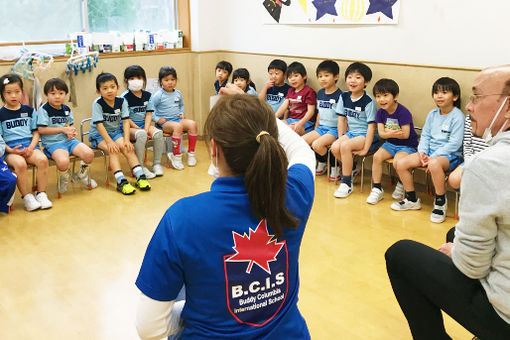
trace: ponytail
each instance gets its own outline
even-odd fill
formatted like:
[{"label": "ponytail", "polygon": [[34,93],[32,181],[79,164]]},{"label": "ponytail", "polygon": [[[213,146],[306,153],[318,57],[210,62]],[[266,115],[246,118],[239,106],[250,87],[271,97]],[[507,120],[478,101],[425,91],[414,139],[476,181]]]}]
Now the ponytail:
[{"label": "ponytail", "polygon": [[256,217],[260,219],[265,218],[278,239],[282,237],[284,228],[296,229],[299,221],[290,213],[285,205],[285,199],[288,161],[285,153],[278,141],[278,131],[273,111],[267,104],[254,96],[236,95],[222,97],[213,108],[208,117],[205,124],[205,133],[208,140],[213,139],[222,149],[228,166],[233,174],[239,176],[244,176],[249,201]]}]

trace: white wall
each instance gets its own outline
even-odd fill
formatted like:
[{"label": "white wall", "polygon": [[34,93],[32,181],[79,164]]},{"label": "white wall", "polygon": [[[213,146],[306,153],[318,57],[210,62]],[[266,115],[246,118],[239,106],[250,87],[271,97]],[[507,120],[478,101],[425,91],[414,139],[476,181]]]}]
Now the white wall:
[{"label": "white wall", "polygon": [[510,49],[507,45],[510,29],[508,22],[510,15],[510,0],[401,0],[399,24],[386,26],[328,25],[265,25],[267,15],[262,5],[262,0],[191,0],[192,49],[196,51],[217,50],[225,50],[271,54],[277,54],[398,63],[476,68],[492,65],[510,63]]}]

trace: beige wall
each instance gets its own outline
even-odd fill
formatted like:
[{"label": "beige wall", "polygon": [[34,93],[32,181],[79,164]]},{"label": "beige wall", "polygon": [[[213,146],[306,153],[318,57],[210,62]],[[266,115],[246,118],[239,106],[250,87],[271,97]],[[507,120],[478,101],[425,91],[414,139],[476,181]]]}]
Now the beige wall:
[{"label": "beige wall", "polygon": [[[139,64],[144,68],[149,78],[157,77],[158,70],[161,66],[170,65],[174,66],[178,73],[178,88],[183,92],[185,104],[185,112],[188,117],[196,120],[200,128],[200,133],[208,113],[209,105],[209,97],[214,94],[213,83],[215,79],[214,70],[216,63],[223,59],[230,61],[235,68],[242,67],[248,68],[258,89],[262,87],[266,81],[267,73],[267,66],[272,59],[280,58],[289,63],[296,60],[302,62],[307,69],[309,77],[308,84],[318,91],[319,86],[315,76],[315,69],[322,59],[234,52],[224,51],[192,52],[182,52],[148,53],[134,55],[115,56],[101,56],[97,68],[84,74],[80,73],[75,78],[78,106],[73,109],[76,121],[90,116],[91,104],[97,96],[95,89],[95,78],[101,71],[110,72],[116,75],[121,83],[120,93],[125,89],[122,79],[124,69],[131,64]],[[404,65],[380,63],[369,63],[373,73],[373,80],[367,89],[371,93],[373,83],[379,79],[385,77],[394,79],[400,86],[400,102],[411,110],[416,126],[423,126],[427,113],[435,106],[431,98],[431,88],[434,81],[438,78],[444,76],[452,77],[460,83],[462,92],[463,111],[469,97],[471,84],[479,70],[473,69],[458,69],[411,65]],[[41,74],[41,83],[52,77],[63,77],[66,65],[64,60],[56,60],[51,69]],[[340,64],[341,71],[340,88],[345,90],[345,84],[343,78],[343,73],[351,61],[336,60]],[[0,63],[0,75],[9,72],[11,64],[7,63]],[[28,82],[27,90],[31,87],[31,82]]]}]

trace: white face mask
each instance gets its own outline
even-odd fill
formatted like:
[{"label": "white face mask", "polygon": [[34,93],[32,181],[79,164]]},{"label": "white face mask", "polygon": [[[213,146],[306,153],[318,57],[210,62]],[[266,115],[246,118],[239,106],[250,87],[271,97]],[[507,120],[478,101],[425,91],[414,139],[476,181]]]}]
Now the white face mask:
[{"label": "white face mask", "polygon": [[[488,145],[490,142],[493,138],[491,130],[494,123],[498,117],[508,99],[508,95],[501,105],[497,112],[488,128],[486,128],[482,136],[482,140],[483,138]],[[504,127],[509,120],[510,119],[507,119],[498,132],[498,133],[502,131]]]},{"label": "white face mask", "polygon": [[[218,167],[217,166],[217,158],[215,158],[216,162],[216,165],[211,158],[211,163],[208,170],[208,174],[215,178],[217,178],[220,176]],[[218,155],[218,151],[216,147],[216,155]]]},{"label": "white face mask", "polygon": [[128,89],[132,91],[140,91],[143,87],[143,80],[139,79],[130,79],[132,80],[128,80]]}]

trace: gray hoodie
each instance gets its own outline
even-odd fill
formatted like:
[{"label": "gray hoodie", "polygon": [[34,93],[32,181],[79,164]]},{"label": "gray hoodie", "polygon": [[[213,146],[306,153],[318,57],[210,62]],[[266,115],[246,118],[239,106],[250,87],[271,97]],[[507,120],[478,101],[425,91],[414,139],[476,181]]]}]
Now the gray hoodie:
[{"label": "gray hoodie", "polygon": [[510,324],[510,130],[497,134],[489,148],[475,155],[463,169],[460,201],[459,208],[459,222],[456,227],[452,259],[456,267],[467,276],[474,279],[479,279],[492,305],[501,318]]}]

